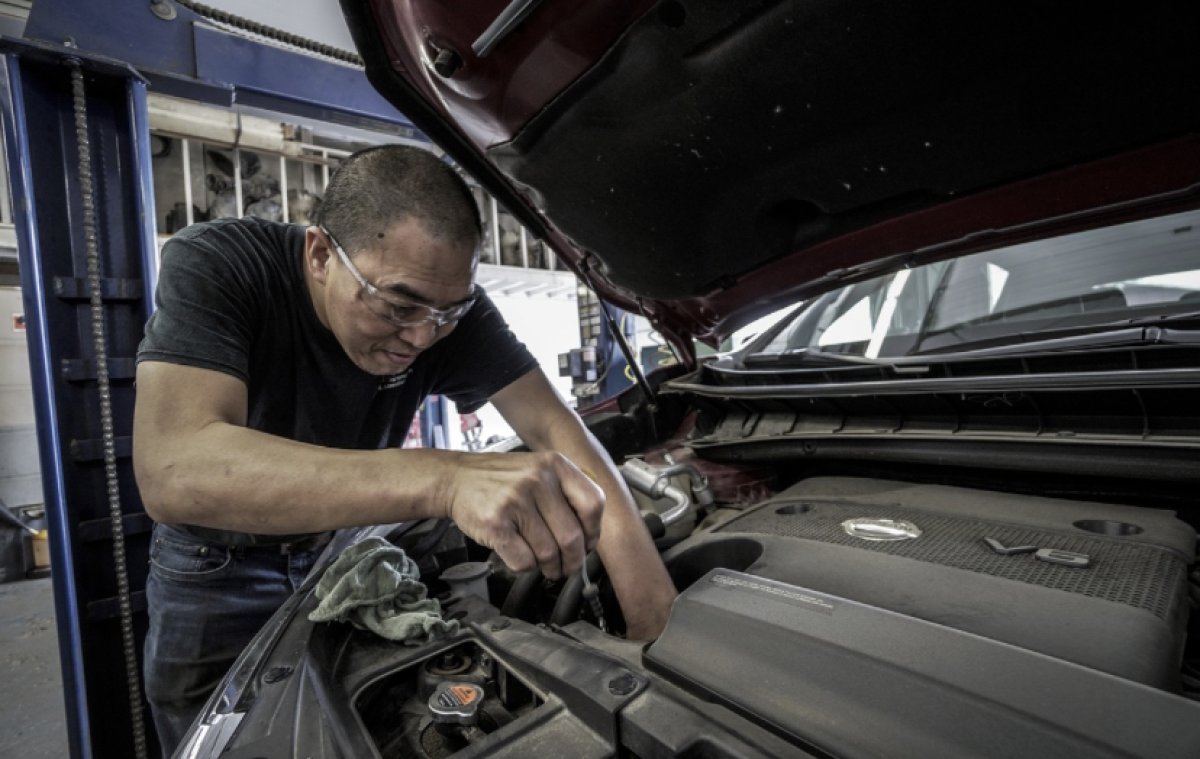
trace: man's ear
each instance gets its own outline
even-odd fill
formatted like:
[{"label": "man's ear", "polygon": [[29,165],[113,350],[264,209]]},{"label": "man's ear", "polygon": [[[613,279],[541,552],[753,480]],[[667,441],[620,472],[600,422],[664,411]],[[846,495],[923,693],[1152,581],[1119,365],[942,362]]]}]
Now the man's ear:
[{"label": "man's ear", "polygon": [[324,233],[317,226],[310,226],[306,228],[304,254],[304,264],[313,279],[323,285],[326,283],[330,262],[333,256],[333,252]]}]

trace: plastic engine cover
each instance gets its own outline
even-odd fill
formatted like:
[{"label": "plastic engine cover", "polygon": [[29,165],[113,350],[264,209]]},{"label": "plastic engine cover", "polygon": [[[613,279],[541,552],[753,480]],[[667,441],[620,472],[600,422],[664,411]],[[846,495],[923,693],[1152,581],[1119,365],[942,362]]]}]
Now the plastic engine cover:
[{"label": "plastic engine cover", "polygon": [[1197,534],[1171,512],[935,486],[850,478],[814,478],[795,486],[705,535],[683,543],[665,557],[681,588],[715,567],[723,567],[853,600],[997,640],[1156,687],[1176,690],[1186,623],[1186,580]]}]

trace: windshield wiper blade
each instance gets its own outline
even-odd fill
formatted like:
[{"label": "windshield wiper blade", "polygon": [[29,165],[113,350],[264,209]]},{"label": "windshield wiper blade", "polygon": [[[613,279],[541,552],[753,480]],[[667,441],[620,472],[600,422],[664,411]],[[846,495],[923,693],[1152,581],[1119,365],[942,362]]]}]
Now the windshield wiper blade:
[{"label": "windshield wiper blade", "polygon": [[759,353],[747,354],[741,358],[742,365],[798,365],[820,367],[856,365],[863,366],[887,366],[893,362],[845,354],[813,351],[807,348],[796,348],[777,353]]},{"label": "windshield wiper blade", "polygon": [[974,357],[985,357],[1026,354],[1031,352],[1064,351],[1110,347],[1155,345],[1200,345],[1200,330],[1190,329],[1174,329],[1156,326],[1132,326],[1124,324],[1091,329],[1086,332],[1050,337],[1040,333],[1019,333],[999,338],[987,339],[988,344],[1002,339],[1004,344],[985,347],[970,348],[971,343],[961,343],[953,346],[953,350],[941,349],[935,352],[911,354],[911,358],[927,361],[932,359],[941,361],[969,356]]},{"label": "windshield wiper blade", "polygon": [[[902,373],[925,367],[930,364],[962,359],[1111,347],[1156,345],[1200,345],[1200,311],[1156,316],[1054,331],[1021,332],[958,343],[929,351],[882,358],[874,358],[800,348],[776,353],[752,353],[741,357],[741,364],[746,367],[761,366],[792,366],[818,368],[857,366],[868,367],[890,367]],[[1197,322],[1197,329],[1168,327],[1164,325]]]}]

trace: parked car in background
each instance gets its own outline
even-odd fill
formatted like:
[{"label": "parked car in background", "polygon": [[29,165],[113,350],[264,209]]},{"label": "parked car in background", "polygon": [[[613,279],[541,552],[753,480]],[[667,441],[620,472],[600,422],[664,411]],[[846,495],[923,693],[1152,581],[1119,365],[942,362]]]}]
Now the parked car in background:
[{"label": "parked car in background", "polygon": [[[680,592],[664,634],[648,646],[623,639],[619,611],[594,560],[588,576],[556,583],[514,574],[444,523],[377,528],[421,563],[425,582],[461,627],[454,636],[422,647],[402,647],[345,626],[308,623],[312,592],[297,593],[246,652],[191,733],[185,756],[1117,756],[1200,756],[1196,534],[1200,505],[1200,102],[1190,85],[1200,71],[1200,6],[818,2],[439,3],[342,0],[372,83],[610,302],[648,316],[682,360],[587,416],[637,495]],[[780,308],[782,318],[736,351],[697,361],[694,349]],[[446,712],[440,694],[471,686],[475,708]],[[333,553],[365,533],[341,535]]]}]

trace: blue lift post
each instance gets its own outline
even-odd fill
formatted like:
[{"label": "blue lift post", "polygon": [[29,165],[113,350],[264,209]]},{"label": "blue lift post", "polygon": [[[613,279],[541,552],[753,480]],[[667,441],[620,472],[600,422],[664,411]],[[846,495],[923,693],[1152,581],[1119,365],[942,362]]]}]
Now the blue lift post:
[{"label": "blue lift post", "polygon": [[[131,733],[114,727],[133,724],[123,655],[102,439],[87,260],[81,217],[83,212],[71,71],[67,57],[28,47],[5,50],[0,91],[26,313],[39,444],[50,537],[57,622],[72,756],[126,756],[132,753]],[[79,60],[85,79],[105,322],[124,532],[129,536],[127,558],[135,611],[143,611],[149,523],[138,498],[129,458],[133,400],[133,360],[147,314],[146,263],[153,260],[153,206],[146,181],[150,158],[146,126],[146,84],[131,70]],[[145,615],[135,614],[135,635],[144,637]]]},{"label": "blue lift post", "polygon": [[[91,318],[71,70],[84,72],[103,306],[117,458],[117,477],[139,666],[146,625],[144,593],[151,525],[138,496],[131,465],[134,357],[151,305],[155,271],[155,228],[146,95],[151,91],[224,106],[247,105],[286,114],[372,129],[386,136],[426,139],[372,89],[361,70],[250,40],[211,25],[180,6],[170,20],[154,15],[150,2],[43,0],[35,3],[22,40],[0,39],[0,103],[18,243],[45,500],[50,530],[53,579],[71,757],[134,757],[133,725],[119,620],[108,490],[102,452],[101,416]],[[150,756],[158,753],[152,727],[143,707]]]}]

